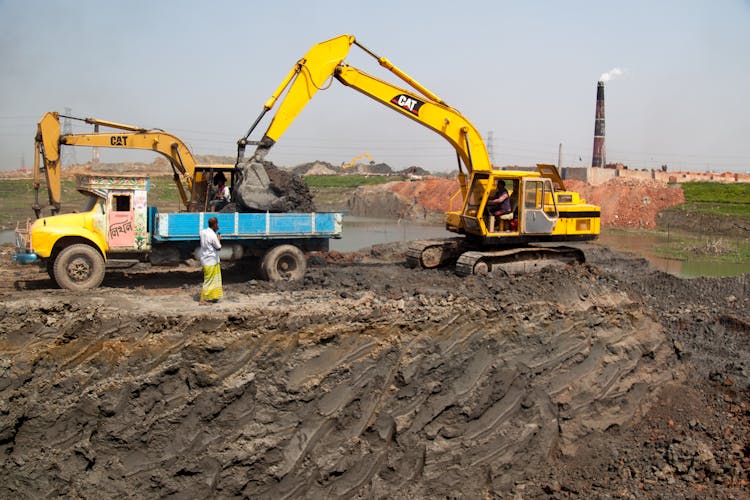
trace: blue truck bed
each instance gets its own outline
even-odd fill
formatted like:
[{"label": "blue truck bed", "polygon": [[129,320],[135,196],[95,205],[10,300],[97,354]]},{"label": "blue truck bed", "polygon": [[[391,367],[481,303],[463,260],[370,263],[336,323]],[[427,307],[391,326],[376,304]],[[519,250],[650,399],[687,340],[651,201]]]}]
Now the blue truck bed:
[{"label": "blue truck bed", "polygon": [[183,213],[159,213],[154,210],[151,214],[152,239],[156,242],[181,241],[192,241],[198,239],[200,231],[208,226],[208,218],[217,217],[223,240],[274,239],[279,238],[289,239],[302,238],[341,238],[343,217],[341,213],[328,212],[316,213]]}]

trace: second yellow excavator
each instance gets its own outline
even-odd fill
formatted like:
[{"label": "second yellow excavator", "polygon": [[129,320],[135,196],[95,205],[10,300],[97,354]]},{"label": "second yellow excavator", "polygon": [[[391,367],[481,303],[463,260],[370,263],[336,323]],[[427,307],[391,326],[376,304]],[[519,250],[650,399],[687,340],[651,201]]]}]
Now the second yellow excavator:
[{"label": "second yellow excavator", "polygon": [[[492,166],[482,137],[473,124],[458,111],[385,58],[375,54],[350,35],[342,35],[315,45],[297,62],[265,104],[261,113],[238,144],[237,167],[240,179],[250,178],[268,152],[318,90],[327,89],[332,78],[432,130],[448,141],[457,154],[459,190],[451,199],[451,207],[445,215],[446,228],[463,236],[445,240],[414,242],[407,255],[408,264],[429,268],[455,262],[458,274],[481,274],[497,271],[508,273],[523,272],[549,264],[584,260],[584,254],[577,248],[557,245],[562,242],[585,241],[597,238],[600,230],[600,208],[581,199],[578,193],[567,190],[554,165],[539,165],[536,172],[503,170]],[[344,62],[353,44],[360,48],[410,87],[405,89],[370,75]],[[257,142],[248,139],[265,114],[272,109],[285,90],[285,95],[263,137]],[[490,207],[501,180],[514,206],[501,215]],[[247,144],[257,146],[252,156],[246,160],[244,155]]]},{"label": "second yellow excavator", "polygon": [[354,167],[358,162],[360,160],[364,158],[368,158],[372,163],[373,159],[372,157],[369,153],[365,152],[364,154],[355,157],[351,160],[349,162],[343,163],[342,162],[341,168],[345,170]]},{"label": "second yellow excavator", "polygon": [[[37,217],[41,217],[43,208],[48,207],[53,214],[59,213],[61,206],[61,157],[60,150],[62,146],[75,146],[149,150],[160,154],[168,160],[172,168],[174,181],[178,189],[181,201],[186,211],[197,212],[207,210],[213,176],[220,172],[229,178],[234,172],[234,165],[199,165],[186,144],[174,135],[159,129],[150,129],[92,118],[83,118],[61,115],[56,112],[46,112],[38,123],[35,144],[34,182],[35,200],[32,207]],[[94,126],[94,131],[90,133],[65,134],[61,133],[60,117],[72,120],[78,120]],[[38,196],[43,174],[45,178],[48,192],[49,204],[43,207]]]}]

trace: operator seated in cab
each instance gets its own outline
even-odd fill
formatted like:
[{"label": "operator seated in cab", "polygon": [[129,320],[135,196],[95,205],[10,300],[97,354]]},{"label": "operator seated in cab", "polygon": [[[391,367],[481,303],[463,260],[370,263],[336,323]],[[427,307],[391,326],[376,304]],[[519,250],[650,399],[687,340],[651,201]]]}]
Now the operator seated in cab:
[{"label": "operator seated in cab", "polygon": [[489,199],[487,203],[490,214],[496,217],[498,217],[512,213],[510,201],[510,196],[505,186],[505,180],[498,180],[496,190],[493,196]]},{"label": "operator seated in cab", "polygon": [[230,203],[231,199],[230,189],[226,184],[226,177],[221,171],[213,178],[213,183],[216,188],[216,193],[213,200],[209,202],[210,211],[218,212],[223,208]]},{"label": "operator seated in cab", "polygon": [[[514,187],[513,195],[509,195],[504,180],[497,180],[496,190],[493,196],[487,201],[487,209],[491,216],[502,221],[510,221],[506,229],[515,230],[516,226],[513,220],[515,217],[514,210],[515,210],[513,197],[517,197],[517,189]],[[498,226],[501,230],[505,228],[503,222]],[[491,225],[491,233],[494,229],[494,218]]]}]

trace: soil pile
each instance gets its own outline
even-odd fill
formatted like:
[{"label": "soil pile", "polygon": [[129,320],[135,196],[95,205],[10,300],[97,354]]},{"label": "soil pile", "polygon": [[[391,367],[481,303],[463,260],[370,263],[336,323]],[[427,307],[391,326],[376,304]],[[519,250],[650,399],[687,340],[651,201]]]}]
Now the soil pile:
[{"label": "soil pile", "polygon": [[312,195],[305,181],[301,176],[280,168],[267,161],[263,162],[271,183],[270,187],[276,195],[286,200],[286,211],[291,212],[313,212],[316,210]]},{"label": "soil pile", "polygon": [[656,228],[659,211],[684,203],[685,199],[681,186],[674,184],[667,184],[654,180],[645,180],[626,178],[614,178],[599,186],[592,186],[581,181],[569,180],[565,182],[567,190],[579,192],[586,201],[601,207],[601,223],[608,226]]},{"label": "soil pile", "polygon": [[403,246],[380,246],[365,254],[332,255],[340,264],[327,264],[325,255],[314,257],[305,282],[293,284],[254,281],[239,267],[224,269],[226,299],[211,308],[196,307],[200,269],[111,273],[96,294],[56,291],[44,272],[13,266],[3,254],[0,288],[0,433],[1,496],[296,497],[562,497],[569,496],[742,497],[750,494],[750,337],[750,299],[745,278],[683,280],[650,270],[644,261],[629,259],[596,246],[586,246],[590,263],[517,277],[458,277],[448,270],[410,270],[403,263]]},{"label": "soil pile", "polygon": [[237,168],[239,173],[236,177],[233,187],[233,203],[223,208],[221,212],[249,211],[294,212],[314,212],[315,208],[312,195],[303,178],[299,175],[276,167],[272,162],[263,160],[246,163],[240,163]]},{"label": "soil pile", "polygon": [[[684,194],[680,186],[661,183],[657,181],[616,178],[598,186],[592,186],[580,181],[565,181],[567,190],[579,192],[586,201],[601,207],[601,221],[603,225],[611,226],[653,228],[657,226],[658,212],[684,202]],[[438,216],[450,209],[459,209],[460,200],[454,200],[454,207],[450,203],[451,198],[459,189],[458,181],[451,179],[431,179],[411,182],[395,182],[381,185],[360,187],[348,200],[348,207],[353,215],[376,217],[421,219],[429,215]]]},{"label": "soil pile", "polygon": [[352,215],[361,216],[391,218],[424,219],[429,215],[441,214],[449,209],[451,197],[459,190],[458,180],[434,179],[418,181],[400,181],[377,185],[359,187],[347,201],[347,205]]}]

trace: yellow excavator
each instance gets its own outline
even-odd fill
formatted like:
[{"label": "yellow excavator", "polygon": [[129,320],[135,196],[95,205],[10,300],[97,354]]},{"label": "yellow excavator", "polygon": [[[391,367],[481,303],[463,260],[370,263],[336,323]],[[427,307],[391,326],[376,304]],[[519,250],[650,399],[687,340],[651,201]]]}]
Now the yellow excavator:
[{"label": "yellow excavator", "polygon": [[[37,217],[41,217],[42,211],[45,207],[40,204],[39,193],[43,173],[45,177],[49,199],[49,208],[52,214],[59,213],[61,206],[61,146],[78,146],[149,150],[160,154],[167,158],[173,170],[173,178],[178,189],[181,201],[186,211],[197,212],[207,210],[207,204],[211,197],[210,191],[213,177],[221,171],[228,181],[234,172],[234,165],[199,165],[185,143],[174,135],[158,129],[150,129],[91,118],[79,118],[60,114],[56,112],[47,112],[38,123],[35,145],[34,180],[35,199],[32,207]],[[61,134],[60,117],[84,122],[95,126],[93,133],[71,134]],[[100,127],[112,130],[100,131]]]},{"label": "yellow excavator", "polygon": [[366,152],[363,154],[355,157],[347,163],[342,163],[341,168],[345,170],[354,166],[360,160],[364,158],[368,158],[370,161],[374,161],[373,160],[372,156],[368,153]]},{"label": "yellow excavator", "polygon": [[[431,268],[454,262],[459,275],[483,274],[495,271],[507,273],[525,272],[553,263],[583,262],[583,252],[575,247],[559,246],[560,242],[596,240],[600,229],[600,208],[581,199],[578,193],[567,190],[554,165],[538,165],[537,171],[508,171],[493,167],[481,135],[470,121],[459,112],[384,57],[378,56],[350,35],[342,35],[315,45],[296,63],[264,105],[263,109],[246,134],[238,142],[237,167],[240,179],[250,177],[272,147],[318,90],[329,88],[332,78],[439,134],[455,149],[457,155],[459,190],[452,198],[450,209],[445,215],[446,228],[463,236],[444,240],[414,242],[407,255],[409,265]],[[352,46],[357,46],[410,87],[406,89],[370,75],[346,63],[345,59]],[[491,206],[500,180],[504,182],[508,196],[516,204],[506,213],[500,214]],[[257,142],[248,139],[267,112],[271,110],[285,91],[285,95],[262,138]],[[256,149],[249,159],[244,158],[246,145],[255,145]]]}]

